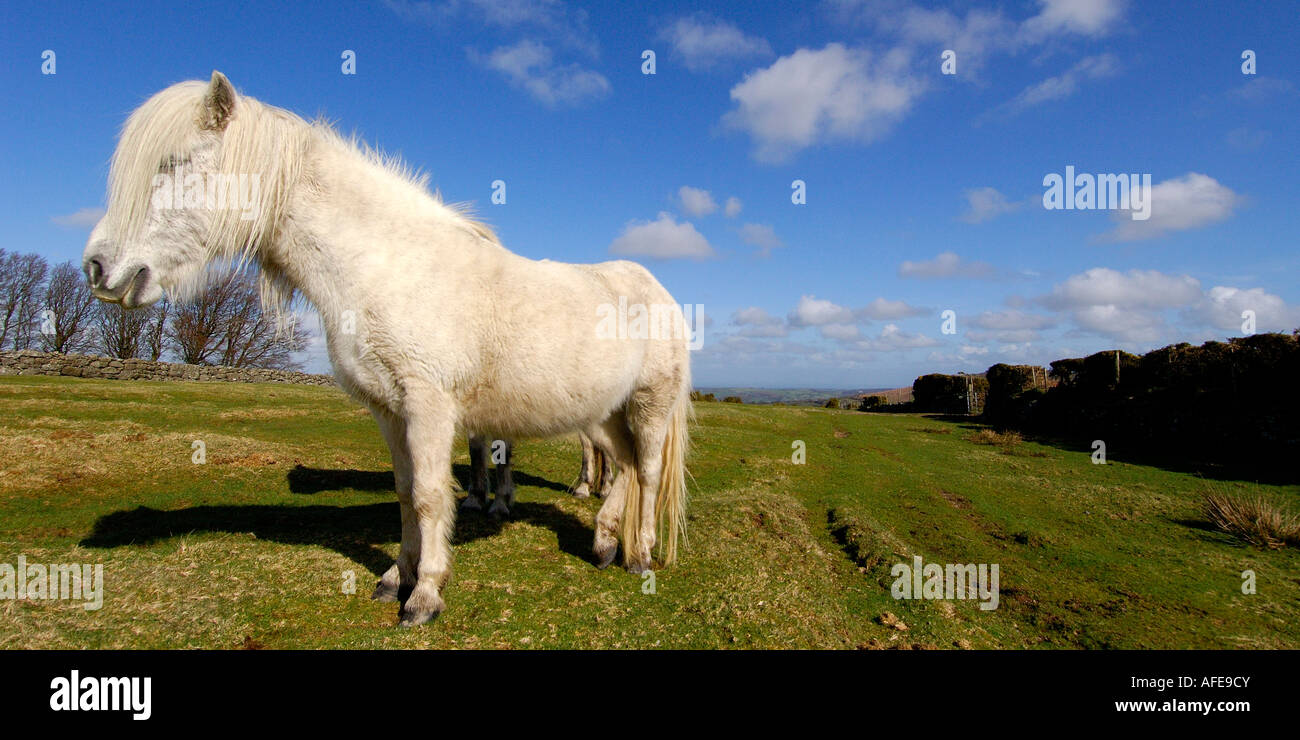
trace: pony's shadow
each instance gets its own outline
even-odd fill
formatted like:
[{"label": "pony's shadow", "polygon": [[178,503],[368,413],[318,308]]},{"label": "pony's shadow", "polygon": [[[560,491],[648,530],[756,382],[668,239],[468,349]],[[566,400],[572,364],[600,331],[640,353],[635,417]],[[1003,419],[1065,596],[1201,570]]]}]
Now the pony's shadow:
[{"label": "pony's shadow", "polygon": [[[315,545],[326,547],[364,566],[378,577],[393,564],[393,558],[380,546],[401,541],[400,508],[395,500],[348,506],[314,505],[237,505],[197,506],[171,511],[142,507],[114,512],[98,518],[90,534],[79,543],[84,547],[105,548],[149,544],[181,535],[204,532],[248,533],[265,540],[294,545]],[[590,563],[591,527],[575,516],[549,503],[516,502],[511,510],[511,520],[531,523],[554,531],[561,551]],[[288,473],[290,489],[296,493],[314,493],[345,488],[393,493],[392,472],[311,469],[298,467]],[[505,523],[476,512],[458,516],[453,546],[496,535]],[[567,489],[547,480],[515,473],[515,482],[561,490]],[[458,465],[455,474],[465,487],[470,467]]]},{"label": "pony's shadow", "polygon": [[[296,465],[287,475],[290,491],[296,494],[310,495],[326,491],[345,489],[393,493],[395,485],[392,471],[366,471],[351,469],[320,469]],[[516,470],[511,473],[516,486],[528,486],[568,493],[569,486]],[[463,491],[468,489],[471,470],[469,465],[457,464],[453,466],[453,475]]]}]

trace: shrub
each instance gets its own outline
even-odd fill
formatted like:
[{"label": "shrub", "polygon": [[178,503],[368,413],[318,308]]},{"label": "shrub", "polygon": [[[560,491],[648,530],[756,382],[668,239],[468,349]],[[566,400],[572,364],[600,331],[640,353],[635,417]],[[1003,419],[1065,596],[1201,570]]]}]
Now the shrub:
[{"label": "shrub", "polygon": [[886,400],[883,396],[875,395],[862,398],[858,411],[874,411],[879,409],[886,404]]},{"label": "shrub", "polygon": [[929,374],[917,378],[913,385],[913,402],[914,410],[923,412],[955,414],[966,414],[968,410],[967,393],[969,389],[972,394],[972,402],[969,407],[978,414],[979,408],[975,400],[985,398],[988,390],[988,381],[982,376]]},{"label": "shrub", "polygon": [[830,408],[837,409],[840,407],[838,398],[831,398],[826,401],[823,408]]},{"label": "shrub", "polygon": [[742,404],[743,400],[737,396],[728,396],[723,399],[723,403],[729,403]]}]

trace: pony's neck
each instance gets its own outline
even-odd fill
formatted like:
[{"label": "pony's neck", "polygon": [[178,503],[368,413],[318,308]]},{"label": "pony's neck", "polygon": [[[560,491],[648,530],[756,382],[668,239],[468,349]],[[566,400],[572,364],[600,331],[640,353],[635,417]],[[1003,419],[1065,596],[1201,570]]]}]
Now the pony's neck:
[{"label": "pony's neck", "polygon": [[[420,183],[364,154],[332,132],[309,125],[308,161],[273,242],[259,250],[259,262],[268,275],[280,278],[309,301],[319,313],[328,335],[344,321],[345,313],[368,305],[362,285],[370,284],[370,272],[385,260],[376,250],[404,249],[404,243],[417,239],[435,260],[436,239],[419,240],[425,223],[432,233],[435,222],[446,219],[449,209],[434,199]],[[402,224],[403,234],[380,236],[396,224]],[[361,247],[357,236],[368,235]]]}]

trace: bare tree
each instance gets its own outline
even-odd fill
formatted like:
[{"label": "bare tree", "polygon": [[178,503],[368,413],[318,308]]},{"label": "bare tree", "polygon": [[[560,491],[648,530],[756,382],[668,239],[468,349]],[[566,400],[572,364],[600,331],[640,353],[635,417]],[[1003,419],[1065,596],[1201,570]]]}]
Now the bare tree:
[{"label": "bare tree", "polygon": [[164,352],[167,337],[166,330],[171,303],[165,297],[151,309],[150,320],[143,333],[141,356],[152,361],[158,361]]},{"label": "bare tree", "polygon": [[95,300],[80,269],[69,261],[57,265],[51,270],[39,316],[41,344],[45,350],[60,353],[78,352],[90,349],[94,346],[94,329],[92,325]]},{"label": "bare tree", "polygon": [[264,311],[260,300],[255,277],[242,271],[213,278],[202,295],[194,300],[176,306],[168,331],[168,337],[181,361],[192,364],[218,364],[239,367],[259,367],[277,369],[300,369],[300,364],[294,361],[292,354],[305,346],[308,333],[293,321],[277,321],[277,314]]},{"label": "bare tree", "polygon": [[152,326],[158,309],[152,306],[129,311],[116,304],[100,302],[95,310],[97,333],[96,349],[100,353],[110,357],[125,359],[138,357],[141,352],[146,329]]},{"label": "bare tree", "polygon": [[15,349],[29,349],[32,343],[33,326],[38,312],[42,286],[48,273],[48,265],[45,259],[39,255],[10,253],[0,250],[0,350],[7,345]]},{"label": "bare tree", "polygon": [[166,332],[168,340],[181,362],[199,365],[211,365],[219,344],[230,304],[237,289],[236,282],[238,273],[210,277],[202,293],[194,298],[174,306],[174,313]]}]

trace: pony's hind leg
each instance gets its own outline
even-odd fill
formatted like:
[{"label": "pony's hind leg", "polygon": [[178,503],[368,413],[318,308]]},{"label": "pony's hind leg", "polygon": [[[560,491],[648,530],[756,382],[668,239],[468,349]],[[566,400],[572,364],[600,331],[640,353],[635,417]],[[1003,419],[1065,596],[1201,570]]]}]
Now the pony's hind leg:
[{"label": "pony's hind leg", "polygon": [[593,551],[597,567],[603,569],[613,562],[617,554],[619,525],[623,515],[625,498],[628,493],[627,488],[636,481],[635,456],[631,437],[622,412],[617,412],[601,423],[588,428],[586,432],[594,446],[601,449],[614,458],[622,473],[615,481],[596,518]]},{"label": "pony's hind leg", "polygon": [[573,496],[577,498],[586,498],[590,496],[593,483],[596,461],[595,462],[594,446],[589,438],[584,433],[579,433],[580,442],[582,450],[581,459],[581,464],[578,483],[573,490]]},{"label": "pony's hind leg", "polygon": [[597,447],[594,454],[598,461],[597,473],[593,487],[593,493],[598,496],[603,497],[605,496],[614,479],[614,471],[611,457]]},{"label": "pony's hind leg", "polygon": [[487,468],[488,450],[488,441],[478,436],[469,436],[468,443],[471,465],[469,489],[468,494],[461,504],[461,511],[480,511],[487,508],[488,478]]},{"label": "pony's hind leg", "polygon": [[512,476],[512,465],[513,443],[507,440],[501,440],[503,447],[503,462],[496,463],[497,486],[493,502],[488,514],[499,519],[508,518],[510,514],[510,507],[514,505],[515,489]]},{"label": "pony's hind leg", "polygon": [[634,432],[636,452],[636,468],[632,474],[637,476],[640,499],[639,506],[639,527],[623,526],[624,560],[626,568],[634,574],[640,574],[652,568],[652,551],[656,542],[657,527],[656,516],[656,501],[663,467],[662,450],[667,431],[667,419],[657,420],[641,426]]},{"label": "pony's hind leg", "polygon": [[[381,409],[372,408],[372,412],[391,453],[396,491],[399,502],[409,502],[412,482],[411,463],[405,437],[406,433],[403,421]],[[399,600],[401,581],[399,564],[403,555],[399,553],[399,558],[381,577],[370,598],[382,602],[395,602]],[[414,547],[413,514],[406,503],[401,504],[402,529],[401,553],[405,553]]]}]

